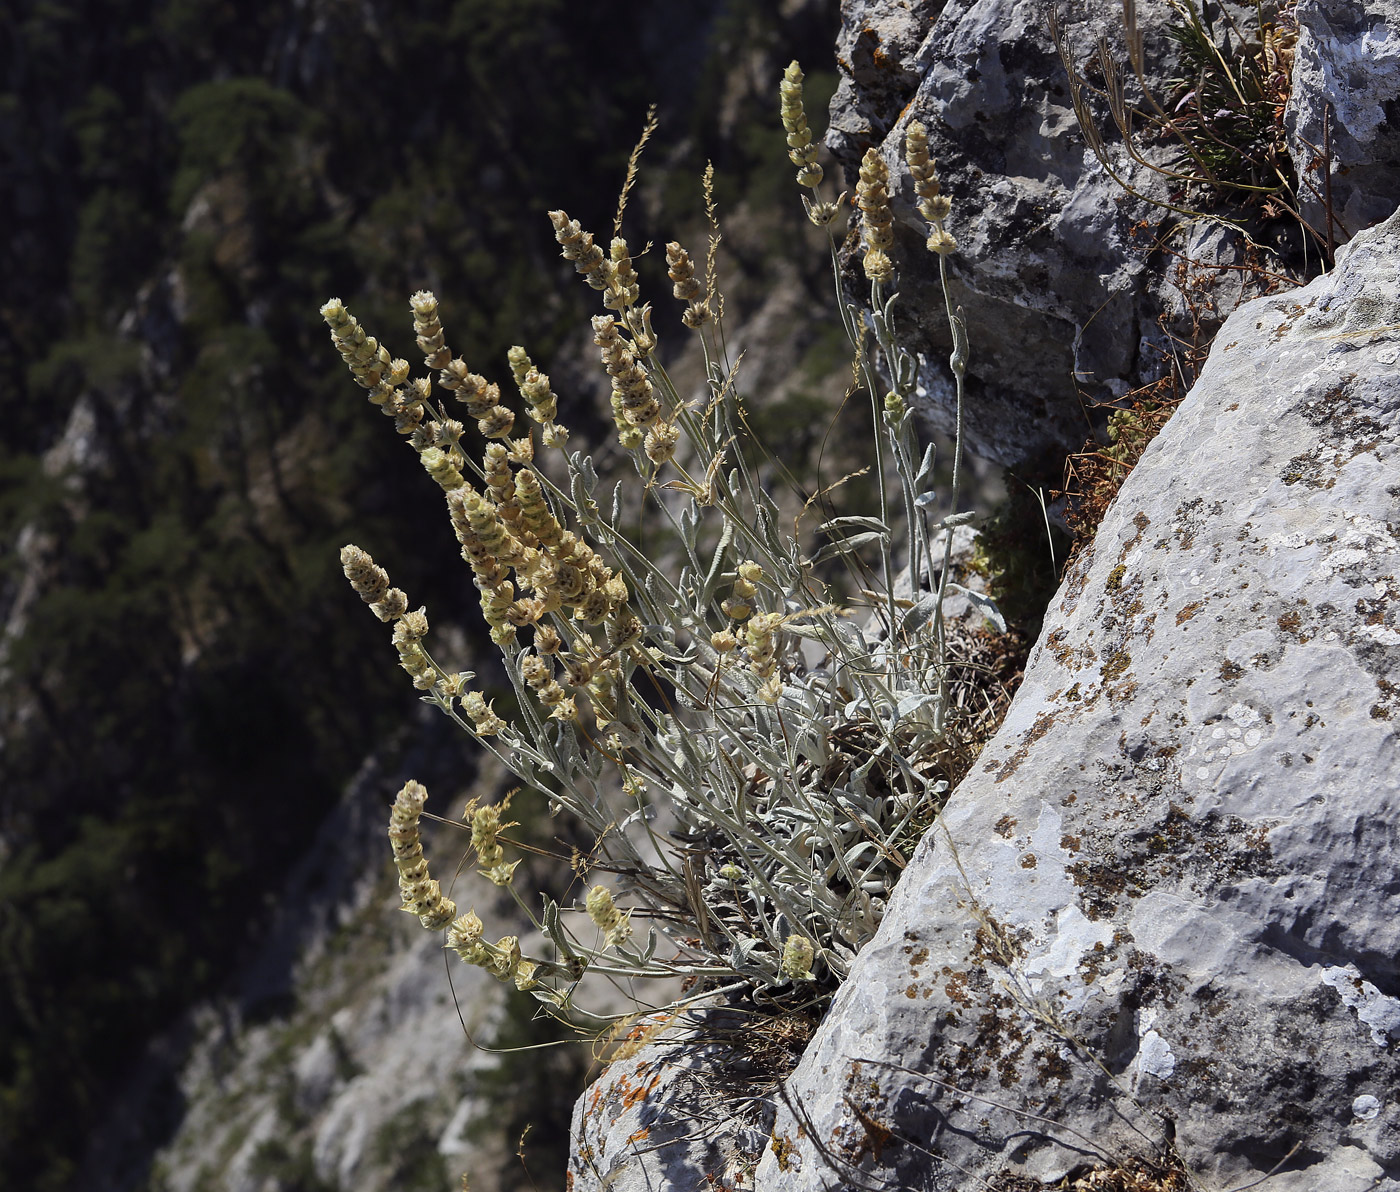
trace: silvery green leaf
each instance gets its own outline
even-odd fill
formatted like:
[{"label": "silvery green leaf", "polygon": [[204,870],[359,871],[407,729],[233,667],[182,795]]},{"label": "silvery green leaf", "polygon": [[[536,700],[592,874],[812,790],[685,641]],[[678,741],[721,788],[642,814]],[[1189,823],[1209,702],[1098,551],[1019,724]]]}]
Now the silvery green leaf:
[{"label": "silvery green leaf", "polygon": [[825,643],[829,642],[832,636],[831,630],[826,624],[807,622],[789,622],[783,626],[784,631],[798,637]]},{"label": "silvery green leaf", "polygon": [[876,843],[871,840],[861,840],[846,852],[844,858],[847,868],[853,868],[862,857],[873,852],[877,852]]},{"label": "silvery green leaf", "polygon": [[559,908],[557,902],[545,896],[542,917],[542,924],[546,934],[554,944],[567,954],[572,954],[564,934],[559,918]]},{"label": "silvery green leaf", "polygon": [[834,540],[819,550],[812,560],[815,565],[835,557],[855,551],[873,543],[888,542],[888,533],[872,531]]},{"label": "silvery green leaf", "polygon": [[817,527],[817,532],[831,536],[836,531],[844,531],[848,529],[856,529],[879,532],[887,536],[891,533],[889,527],[881,520],[872,516],[848,515],[828,520]]},{"label": "silvery green leaf", "polygon": [[935,473],[936,450],[935,444],[930,443],[926,449],[915,477],[915,486],[922,489],[933,481]]},{"label": "silvery green leaf", "polygon": [[687,549],[693,552],[696,546],[698,527],[698,510],[694,501],[690,501],[680,510],[679,523],[682,539]]},{"label": "silvery green leaf", "polygon": [[618,481],[614,487],[612,501],[612,509],[610,521],[614,528],[616,527],[621,515],[622,497],[622,482]]},{"label": "silvery green leaf", "polygon": [[949,589],[965,595],[973,606],[1002,633],[1007,632],[1007,624],[995,602],[987,596],[950,581],[948,585]]},{"label": "silvery green leaf", "polygon": [[912,386],[917,368],[916,362],[913,357],[901,351],[895,367],[896,387],[901,394],[907,393]]},{"label": "silvery green leaf", "polygon": [[708,605],[717,585],[722,568],[725,554],[733,539],[734,532],[732,523],[726,518],[716,548],[698,600],[701,607]]},{"label": "silvery green leaf", "polygon": [[591,493],[597,485],[598,477],[591,456],[575,451],[569,457],[570,471],[581,477],[587,491]]},{"label": "silvery green leaf", "polygon": [[754,528],[762,541],[771,545],[779,541],[779,537],[774,533],[771,513],[765,506],[759,505],[754,512]]},{"label": "silvery green leaf", "polygon": [[935,694],[927,693],[918,693],[901,698],[896,707],[895,715],[897,721],[902,720],[924,707],[937,702],[939,697]]},{"label": "silvery green leaf", "polygon": [[938,598],[936,593],[925,593],[906,613],[901,620],[901,626],[904,633],[911,636],[920,629],[932,618],[937,607]]},{"label": "silvery green leaf", "polygon": [[940,499],[939,495],[936,491],[930,490],[920,493],[915,499],[915,506],[921,509],[926,508],[934,504]]},{"label": "silvery green leaf", "polygon": [[759,949],[765,946],[765,941],[752,937],[745,937],[736,941],[729,958],[730,965],[737,971],[742,971],[748,964],[752,955]]},{"label": "silvery green leaf", "polygon": [[969,524],[974,521],[977,515],[974,511],[964,511],[958,513],[950,514],[939,523],[939,528],[950,529]]}]

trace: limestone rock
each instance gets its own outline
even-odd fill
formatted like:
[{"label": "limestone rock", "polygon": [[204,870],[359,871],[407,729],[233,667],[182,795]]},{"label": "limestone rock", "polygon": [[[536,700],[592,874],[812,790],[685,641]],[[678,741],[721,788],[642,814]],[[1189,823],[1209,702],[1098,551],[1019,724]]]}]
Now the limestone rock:
[{"label": "limestone rock", "polygon": [[[900,335],[922,358],[920,412],[937,431],[951,432],[953,403],[946,365],[950,344],[936,262],[922,247],[926,233],[903,159],[903,137],[910,122],[923,121],[953,211],[949,224],[959,247],[947,262],[972,335],[965,431],[972,452],[1004,465],[1022,468],[1080,448],[1090,428],[1085,403],[1122,395],[1160,375],[1158,315],[1165,309],[1179,332],[1193,325],[1177,288],[1198,274],[1211,277],[1220,319],[1234,302],[1262,294],[1257,278],[1236,294],[1248,248],[1242,236],[1211,220],[1192,220],[1129,196],[1085,145],[1043,6],[1015,0],[950,0],[945,4],[846,0],[838,51],[844,79],[833,101],[827,144],[845,170],[848,189],[865,149],[875,146],[891,168]],[[1321,145],[1323,108],[1333,105],[1334,194],[1352,234],[1395,210],[1397,155],[1388,114],[1398,92],[1394,21],[1389,4],[1303,0],[1294,95],[1288,117],[1295,162],[1301,169],[1313,155],[1301,139]],[[1123,28],[1117,4],[1060,13],[1073,60],[1086,72],[1096,40],[1104,36],[1122,62]],[[1138,19],[1153,94],[1169,98],[1175,75],[1169,5],[1139,6]],[[1172,194],[1164,176],[1128,157],[1100,100],[1091,100],[1116,173],[1144,196],[1191,207],[1197,200]],[[1252,229],[1262,244],[1284,246],[1288,262],[1269,260],[1270,272],[1317,269],[1318,247],[1301,256],[1301,232],[1284,219]],[[1139,148],[1159,165],[1171,165],[1172,153],[1139,137]],[[1177,224],[1169,255],[1149,252]],[[1199,312],[1207,336],[1220,321],[1208,306]],[[864,300],[853,268],[848,278],[853,299]],[[1236,14],[1245,29],[1258,18],[1241,10]],[[1315,202],[1307,215],[1320,228]]]},{"label": "limestone rock", "polygon": [[[1400,8],[1391,0],[1299,0],[1295,14],[1300,26],[1293,83],[1286,121],[1305,217],[1320,230],[1326,225],[1325,190],[1329,188],[1337,222],[1332,231],[1339,242],[1390,215],[1400,189]],[[1310,163],[1321,158],[1324,145],[1330,151],[1330,174],[1324,187],[1321,165],[1311,170]]]},{"label": "limestone rock", "polygon": [[1334,271],[1304,288],[1246,304],[1225,323],[1198,384],[1138,465],[1058,593],[1009,716],[905,871],[884,920],[787,1085],[755,1186],[772,1189],[1028,1187],[1089,1168],[1169,1157],[1206,1189],[1242,1188],[1268,1174],[1271,1190],[1337,1192],[1400,1187],[1400,551],[1400,214],[1351,241]]},{"label": "limestone rock", "polygon": [[[589,1192],[718,1187],[751,1190],[753,1170],[768,1141],[774,1110],[770,1099],[783,1065],[793,1060],[780,1023],[754,1021],[732,1009],[692,1010],[677,1018],[665,1014],[641,1022],[632,1032],[635,1050],[624,1043],[619,1056],[577,1102],[572,1125],[570,1192]],[[647,1036],[662,1031],[653,1042]]]},{"label": "limestone rock", "polygon": [[[920,413],[941,432],[952,430],[952,400],[946,365],[950,344],[935,258],[923,248],[927,229],[918,213],[903,153],[904,132],[915,119],[925,123],[944,191],[955,204],[949,224],[959,247],[947,261],[973,337],[964,432],[971,451],[1006,466],[1022,466],[1081,446],[1088,430],[1075,379],[1097,397],[1124,391],[1137,381],[1137,359],[1148,289],[1146,271],[1129,244],[1132,225],[1146,206],[1127,199],[1087,149],[1072,112],[1065,74],[1039,7],[1008,0],[951,0],[946,4],[901,5],[858,1],[845,4],[838,51],[844,78],[834,100],[827,144],[852,180],[865,149],[875,145],[890,167],[896,224],[900,335],[924,360]],[[1079,45],[1111,31],[1112,13],[1072,25]]]}]

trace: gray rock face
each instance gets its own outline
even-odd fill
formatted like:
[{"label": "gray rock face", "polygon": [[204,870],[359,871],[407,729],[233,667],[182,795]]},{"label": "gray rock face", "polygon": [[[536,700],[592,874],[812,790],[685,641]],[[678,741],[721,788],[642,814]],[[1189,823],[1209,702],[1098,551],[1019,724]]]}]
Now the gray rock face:
[{"label": "gray rock face", "polygon": [[[568,1185],[572,1192],[612,1189],[752,1188],[752,1172],[769,1141],[774,1112],[771,1096],[783,1066],[793,1058],[782,1038],[734,1010],[710,1009],[645,1020],[633,1033],[639,1049],[616,1060],[577,1102],[572,1123],[573,1144]],[[660,1033],[656,1041],[642,1043],[652,1030]]]},{"label": "gray rock face", "polygon": [[[952,432],[952,396],[945,369],[950,343],[934,257],[923,248],[927,230],[918,214],[902,148],[905,130],[916,119],[926,124],[944,188],[955,204],[949,226],[960,246],[949,262],[973,340],[965,434],[972,451],[1003,465],[1019,466],[1081,446],[1089,430],[1075,381],[1097,396],[1123,392],[1135,382],[1148,274],[1129,246],[1130,229],[1146,205],[1127,200],[1086,148],[1072,110],[1064,71],[1045,24],[1042,6],[1010,0],[967,0],[898,6],[859,0],[845,4],[837,57],[844,69],[826,142],[853,184],[860,157],[874,144],[891,168],[902,337],[928,360],[920,382],[927,391],[922,413],[939,431]],[[1077,41],[1086,47],[1112,24],[1110,13],[1073,26]]]},{"label": "gray rock face", "polygon": [[[1394,210],[1400,181],[1400,8],[1391,0],[1300,0],[1296,10],[1299,34],[1292,92],[1285,118],[1303,202],[1303,214],[1319,230],[1327,223],[1325,199],[1329,190],[1336,221],[1332,232],[1339,242],[1388,216]],[[1330,149],[1331,167],[1324,185],[1321,168],[1307,168],[1326,145]]]},{"label": "gray rock face", "polygon": [[1204,1189],[1240,1188],[1270,1173],[1274,1192],[1346,1192],[1400,1186],[1400,569],[1400,214],[1351,241],[1334,272],[1297,291],[1248,303],[1227,321],[1194,390],[1139,463],[1058,594],[1009,716],[906,870],[885,919],[789,1082],[755,1186],[774,1189],[1022,1187],[1015,1178],[1052,1182],[1079,1168],[1172,1154]]},{"label": "gray rock face", "polygon": [[[952,431],[952,398],[945,365],[950,343],[938,281],[903,159],[903,138],[910,121],[923,121],[953,212],[949,225],[960,246],[948,262],[972,333],[966,432],[972,452],[1018,469],[1082,446],[1090,427],[1084,401],[1116,397],[1159,376],[1157,315],[1163,308],[1190,326],[1172,280],[1175,261],[1148,253],[1153,240],[1183,218],[1126,195],[1087,148],[1072,109],[1065,71],[1050,35],[1044,5],[1017,0],[949,0],[944,4],[847,0],[837,51],[844,79],[833,101],[827,144],[844,168],[849,187],[865,149],[876,146],[892,170],[901,335],[925,359],[921,413],[936,430]],[[1289,117],[1295,159],[1302,168],[1313,155],[1300,138],[1321,144],[1323,108],[1332,104],[1333,194],[1352,234],[1395,210],[1397,155],[1389,113],[1399,93],[1394,21],[1385,5],[1304,3],[1297,10],[1303,26]],[[1202,220],[1170,241],[1197,272],[1228,271],[1245,261],[1243,241]],[[1106,37],[1122,61],[1123,28],[1117,5],[1098,5],[1060,17],[1081,70],[1099,37]],[[1138,17],[1154,94],[1170,96],[1172,42],[1164,27],[1173,14],[1167,5],[1139,5]],[[1144,195],[1168,199],[1164,177],[1130,159],[1095,101],[1115,171]],[[1321,228],[1317,203],[1307,214]],[[1218,323],[1206,310],[1207,333]]]}]

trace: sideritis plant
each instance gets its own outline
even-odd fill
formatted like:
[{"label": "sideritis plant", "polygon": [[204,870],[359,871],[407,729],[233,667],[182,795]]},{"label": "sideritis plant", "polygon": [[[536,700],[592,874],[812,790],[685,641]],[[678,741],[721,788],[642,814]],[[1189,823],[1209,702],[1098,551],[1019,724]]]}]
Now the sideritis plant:
[{"label": "sideritis plant", "polygon": [[[410,302],[423,376],[368,335],[337,299],[321,309],[350,372],[418,455],[443,499],[519,704],[513,723],[502,718],[465,673],[448,672],[429,652],[427,617],[358,546],[341,552],[347,579],[380,619],[391,624],[400,663],[429,700],[596,838],[590,867],[614,875],[571,907],[523,897],[503,844],[508,806],[468,805],[464,818],[480,874],[512,894],[539,934],[528,951],[515,936],[492,940],[475,912],[460,913],[429,874],[417,831],[427,792],[411,781],[397,795],[389,829],[404,905],[463,958],[561,1011],[572,1010],[581,977],[692,977],[687,998],[758,993],[769,1004],[808,1004],[831,993],[879,923],[891,888],[946,797],[955,713],[945,601],[953,529],[968,513],[933,520],[933,449],[917,450],[909,401],[916,363],[894,342],[893,227],[887,163],[872,149],[861,166],[857,197],[872,318],[843,306],[843,318],[875,416],[871,453],[882,504],[868,515],[832,518],[819,528],[829,541],[810,558],[738,447],[745,433],[735,371],[725,351],[712,238],[703,276],[679,242],[664,250],[673,295],[703,347],[708,385],[701,401],[686,401],[669,378],[625,238],[601,245],[562,210],[549,213],[563,255],[602,300],[592,336],[610,383],[613,422],[667,551],[641,550],[621,524],[622,485],[605,492],[591,456],[570,451],[549,379],[519,346],[507,358],[523,421],[500,389],[449,350],[434,295],[417,292]],[[841,273],[832,227],[846,203],[822,199],[816,146],[803,109],[800,68],[793,62],[781,83],[781,115],[809,217],[827,232],[838,288]],[[922,126],[909,126],[906,159],[941,270],[955,244]],[[960,314],[950,306],[959,411],[968,343]],[[828,560],[846,563],[856,596],[820,577]],[[461,405],[485,443],[478,460],[463,421],[451,415]],[[896,577],[907,568],[913,599],[896,596]]]}]

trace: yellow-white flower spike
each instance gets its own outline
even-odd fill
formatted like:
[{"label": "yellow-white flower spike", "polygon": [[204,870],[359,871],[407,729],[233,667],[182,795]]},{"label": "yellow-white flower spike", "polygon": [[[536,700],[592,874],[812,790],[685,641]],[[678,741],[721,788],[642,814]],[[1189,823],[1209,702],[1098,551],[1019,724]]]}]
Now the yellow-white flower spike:
[{"label": "yellow-white flower spike", "polygon": [[410,779],[398,793],[392,809],[388,832],[394,861],[399,875],[399,887],[404,910],[419,916],[421,924],[429,930],[439,930],[447,926],[456,914],[455,904],[441,894],[439,883],[430,878],[420,839],[419,822],[428,791],[419,783]]},{"label": "yellow-white flower spike", "polygon": [[585,899],[585,908],[591,920],[604,934],[607,946],[616,946],[627,941],[631,937],[630,914],[624,914],[614,904],[611,892],[605,886],[597,885],[591,888]]},{"label": "yellow-white flower spike", "polygon": [[785,940],[780,966],[782,975],[793,980],[811,980],[815,978],[811,968],[815,956],[813,942],[807,937],[795,934]]},{"label": "yellow-white flower spike", "polygon": [[802,93],[803,73],[795,59],[786,69],[780,87],[780,109],[791,161],[798,168],[797,181],[803,187],[815,187],[823,180],[823,170],[816,162],[818,151],[806,118]]}]

